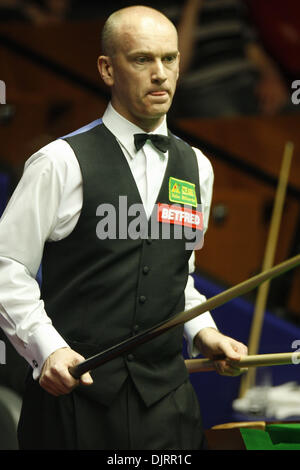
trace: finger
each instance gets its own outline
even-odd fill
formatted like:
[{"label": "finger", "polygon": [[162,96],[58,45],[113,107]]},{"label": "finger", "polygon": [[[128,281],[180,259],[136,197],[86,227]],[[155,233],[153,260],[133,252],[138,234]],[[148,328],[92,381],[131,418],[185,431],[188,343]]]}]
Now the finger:
[{"label": "finger", "polygon": [[58,396],[66,393],[64,388],[61,387],[61,385],[54,382],[50,378],[46,377],[42,377],[39,382],[40,386],[46,391],[51,394],[55,396]]},{"label": "finger", "polygon": [[230,363],[226,361],[218,361],[215,363],[215,367],[217,371],[220,375],[233,376],[237,376],[243,373],[243,369],[242,369],[237,366]]},{"label": "finger", "polygon": [[41,378],[40,383],[43,387],[47,387],[50,388],[60,394],[70,393],[71,387],[67,387],[61,382],[60,378],[54,375],[53,375],[49,372],[48,372]]},{"label": "finger", "polygon": [[228,367],[225,371],[225,375],[236,376],[238,376],[242,374],[242,369],[238,368],[236,368]]},{"label": "finger", "polygon": [[233,368],[229,367],[225,367],[221,369],[220,374],[220,375],[225,376],[232,376],[232,377],[240,375],[241,373],[240,369]]},{"label": "finger", "polygon": [[43,388],[48,392],[55,396],[66,395],[73,391],[76,386],[72,387],[66,387],[59,383],[54,383],[56,382],[48,381],[50,382],[45,382],[41,383],[42,388]]},{"label": "finger", "polygon": [[65,392],[66,393],[71,390],[79,384],[79,380],[76,379],[69,373],[68,368],[55,365],[51,366],[51,371],[53,375],[54,378],[58,380],[62,388]]},{"label": "finger", "polygon": [[229,370],[229,367],[227,366],[225,361],[218,361],[216,362],[215,363],[215,368],[217,372],[221,375],[226,375],[228,370]]},{"label": "finger", "polygon": [[48,386],[43,386],[42,384],[42,388],[48,393],[56,397],[57,397],[61,395],[63,394],[59,391],[58,391],[56,387]]},{"label": "finger", "polygon": [[225,375],[238,376],[245,373],[249,369],[245,368],[241,368],[232,364],[228,363],[227,364],[227,365],[224,370],[225,370]]},{"label": "finger", "polygon": [[69,393],[80,383],[74,379],[70,380],[64,370],[55,365],[54,365],[44,373],[40,380],[41,386],[46,389],[51,391],[52,394],[60,395]]}]

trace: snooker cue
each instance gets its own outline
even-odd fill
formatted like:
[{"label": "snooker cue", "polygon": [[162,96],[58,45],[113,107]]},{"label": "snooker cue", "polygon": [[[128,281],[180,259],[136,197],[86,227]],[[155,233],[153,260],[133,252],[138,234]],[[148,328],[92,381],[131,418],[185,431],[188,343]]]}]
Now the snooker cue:
[{"label": "snooker cue", "polygon": [[[294,145],[288,141],[285,146],[283,158],[275,198],[271,221],[267,243],[263,262],[262,271],[269,269],[273,266],[274,260],[281,222],[283,209],[288,181]],[[270,285],[270,280],[259,286],[254,311],[249,339],[248,350],[249,355],[254,355],[258,352],[261,335],[262,326],[265,312]],[[256,369],[253,368],[248,370],[246,374],[241,379],[239,393],[239,398],[243,397],[246,393],[248,389],[255,385]]]},{"label": "snooker cue", "polygon": [[289,270],[294,268],[300,264],[300,254],[299,254],[277,265],[272,268],[253,277],[237,285],[226,290],[207,300],[201,304],[190,309],[182,312],[169,319],[158,324],[138,334],[127,339],[120,343],[85,360],[75,366],[69,368],[70,374],[77,379],[85,373],[131,350],[137,346],[146,342],[167,331],[171,328],[178,326],[208,311],[216,308],[235,298],[244,294],[255,288],[261,283],[271,278],[276,277]]},{"label": "snooker cue", "polygon": [[[254,367],[275,366],[281,365],[296,364],[300,363],[300,352],[294,352],[292,353],[287,353],[265,354],[244,356],[238,361],[233,363],[242,368]],[[186,359],[185,363],[189,373],[212,371],[215,370],[215,361],[208,359]]]}]

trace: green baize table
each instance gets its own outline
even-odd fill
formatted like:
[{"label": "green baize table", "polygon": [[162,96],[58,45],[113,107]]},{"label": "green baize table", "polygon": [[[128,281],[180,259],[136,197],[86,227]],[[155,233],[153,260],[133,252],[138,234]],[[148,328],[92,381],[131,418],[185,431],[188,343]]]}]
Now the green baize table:
[{"label": "green baize table", "polygon": [[239,427],[238,426],[230,428],[213,429],[206,431],[206,435],[208,443],[209,449],[214,450],[300,450],[300,422],[290,422],[279,423],[266,423],[263,429],[252,428],[250,423],[248,427]]}]

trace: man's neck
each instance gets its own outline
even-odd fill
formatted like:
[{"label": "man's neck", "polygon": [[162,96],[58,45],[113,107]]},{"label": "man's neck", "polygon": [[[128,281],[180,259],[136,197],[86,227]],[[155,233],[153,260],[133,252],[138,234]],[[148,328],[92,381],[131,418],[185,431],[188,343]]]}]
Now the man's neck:
[{"label": "man's neck", "polygon": [[147,133],[153,132],[161,125],[164,120],[164,116],[163,116],[158,119],[149,120],[141,122],[136,122],[135,124]]}]

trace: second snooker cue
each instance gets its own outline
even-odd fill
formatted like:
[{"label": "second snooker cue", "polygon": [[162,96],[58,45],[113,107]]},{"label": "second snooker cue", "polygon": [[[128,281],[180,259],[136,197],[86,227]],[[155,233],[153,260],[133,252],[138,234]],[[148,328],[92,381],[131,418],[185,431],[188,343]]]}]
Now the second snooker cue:
[{"label": "second snooker cue", "polygon": [[[287,142],[285,146],[276,194],[272,215],[271,222],[263,264],[262,272],[269,269],[273,266],[282,215],[285,198],[294,146],[292,142]],[[260,285],[258,290],[252,322],[248,346],[248,351],[249,355],[255,355],[258,351],[264,315],[270,284],[270,280]],[[255,385],[256,369],[252,367],[241,379],[239,393],[239,398],[243,397],[246,393],[248,389]]]},{"label": "second snooker cue", "polygon": [[[252,368],[269,366],[273,366],[294,364],[296,365],[300,363],[300,353],[296,351],[292,353],[287,353],[265,354],[244,356],[235,364],[242,368],[246,368],[250,367]],[[215,370],[215,361],[208,359],[186,359],[185,362],[187,369],[189,373],[211,371]]]}]

